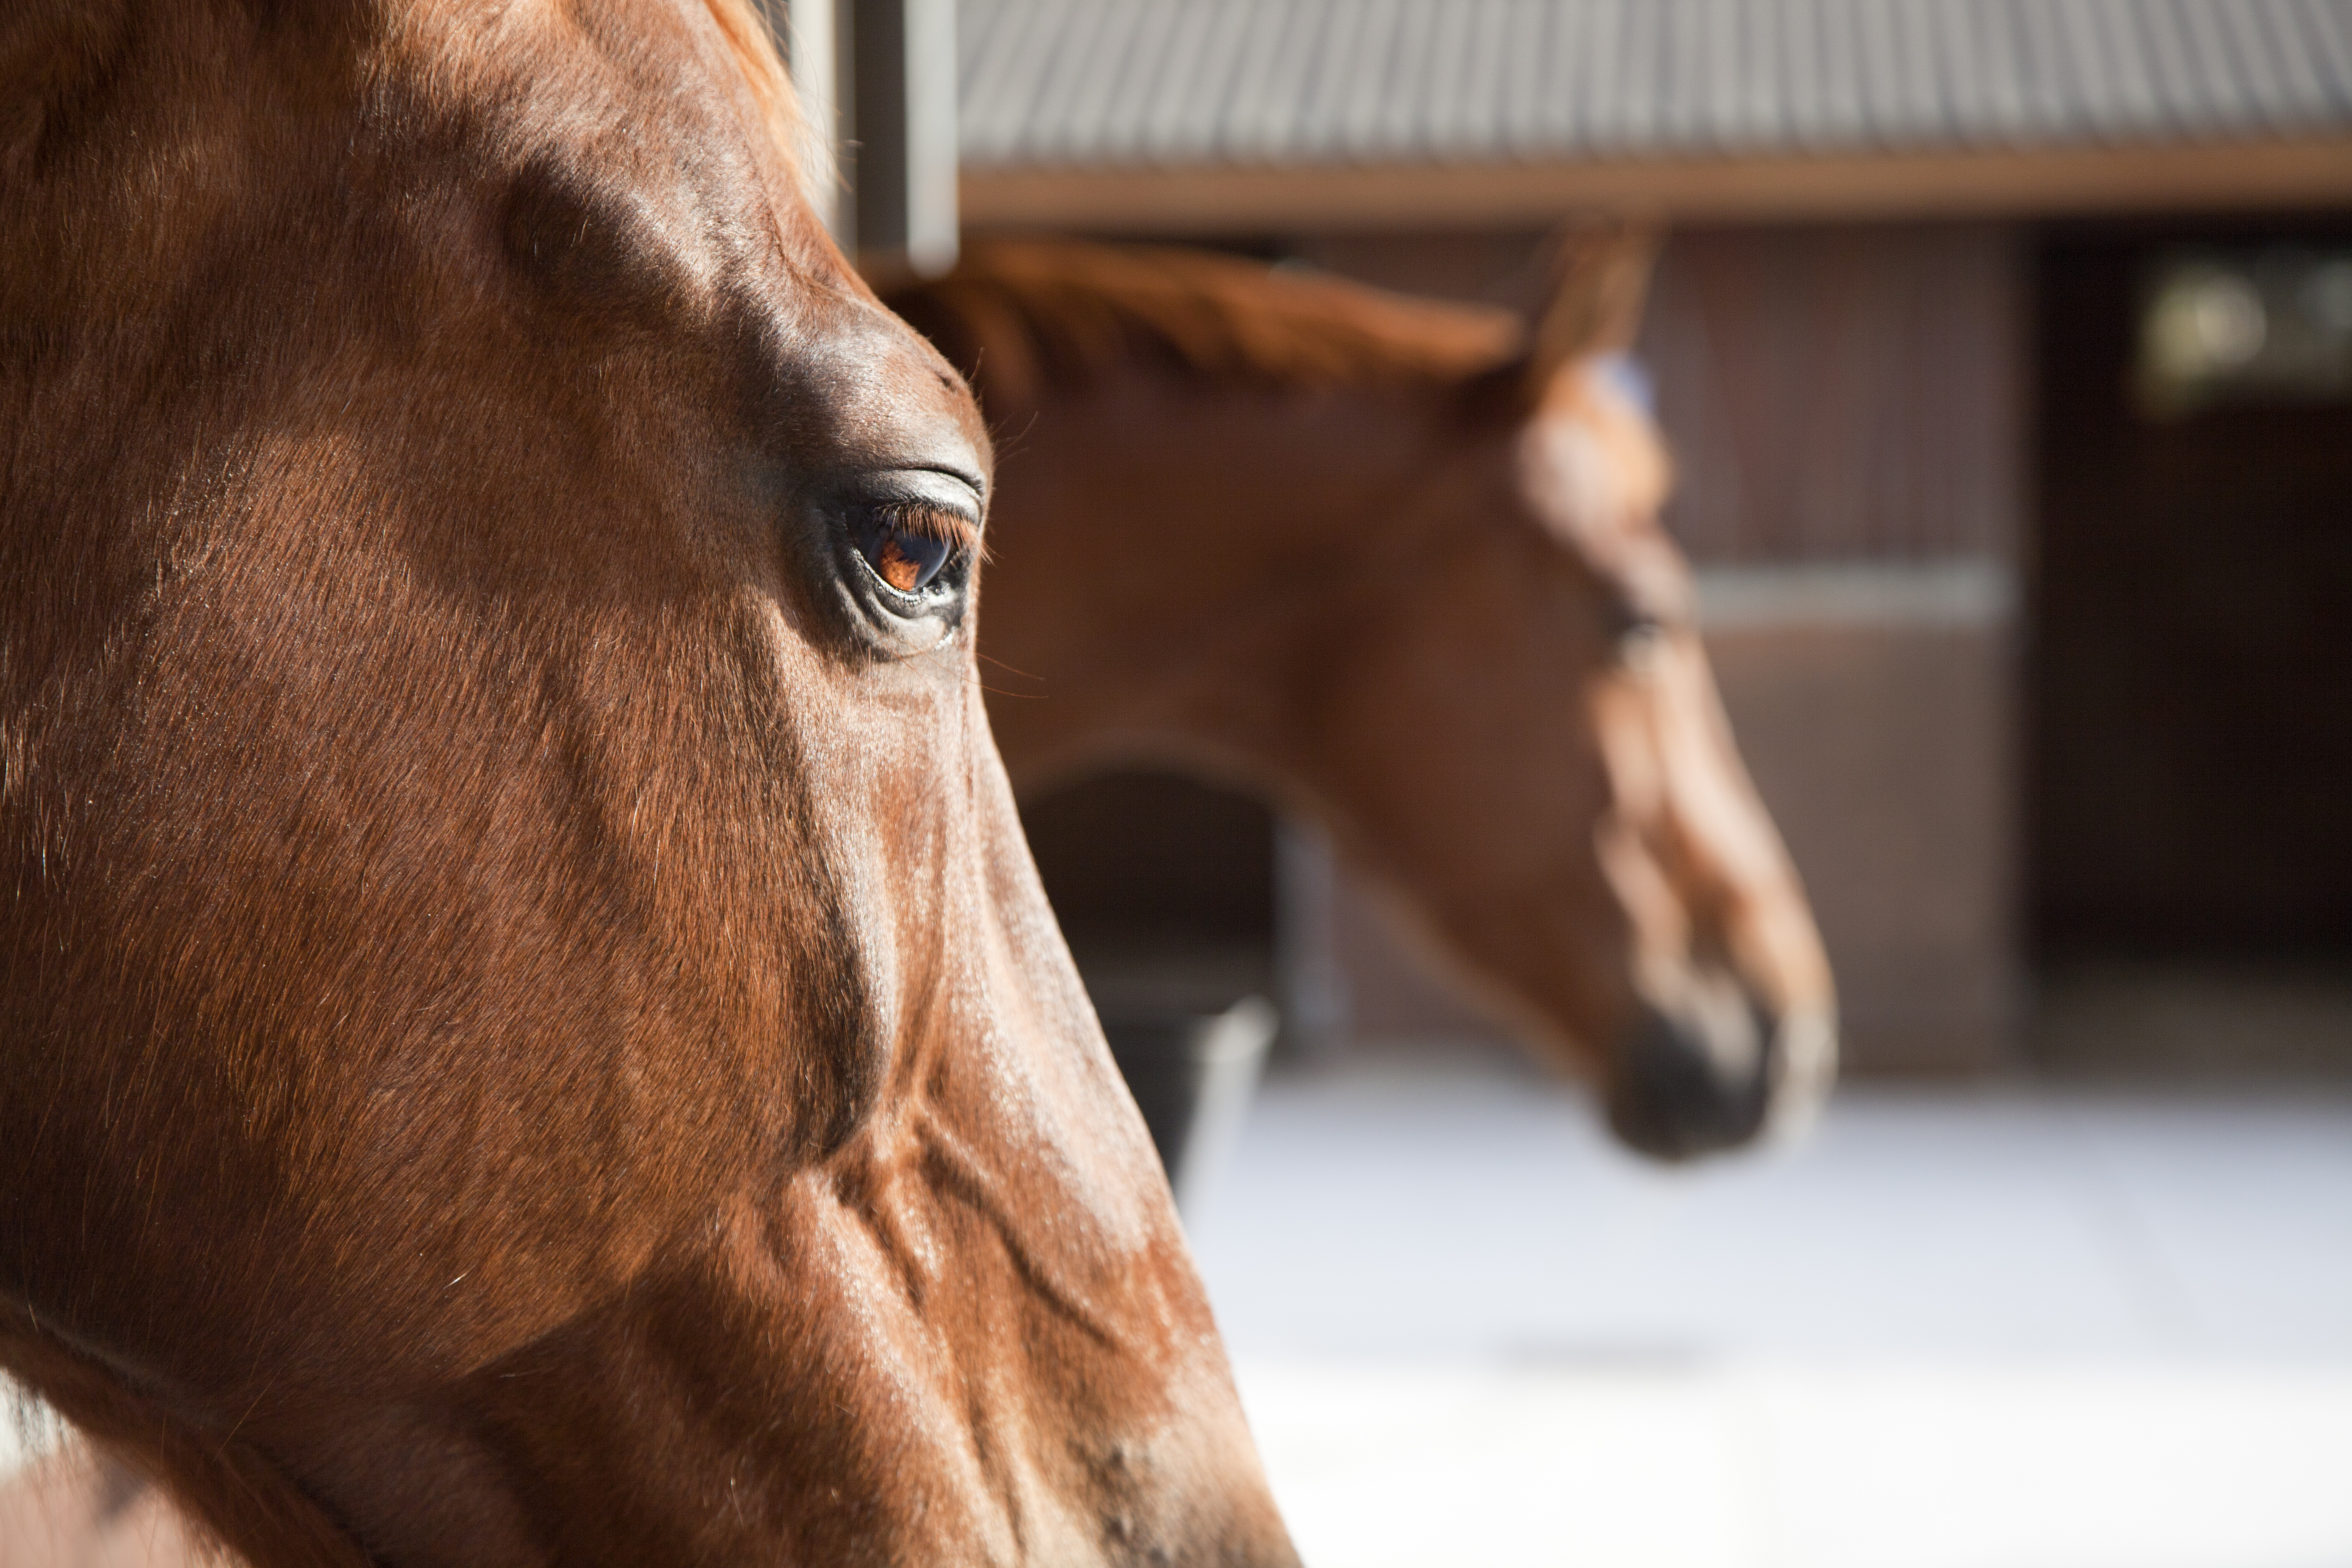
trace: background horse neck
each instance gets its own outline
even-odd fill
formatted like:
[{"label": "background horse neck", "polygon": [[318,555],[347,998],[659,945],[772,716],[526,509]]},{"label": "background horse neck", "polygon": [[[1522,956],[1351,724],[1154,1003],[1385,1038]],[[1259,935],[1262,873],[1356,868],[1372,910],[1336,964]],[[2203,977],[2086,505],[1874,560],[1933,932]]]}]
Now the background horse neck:
[{"label": "background horse neck", "polygon": [[[1339,655],[1324,637],[1346,641],[1383,614],[1382,596],[1445,546],[1443,510],[1416,501],[1443,479],[1454,408],[1442,392],[1397,388],[1319,395],[1308,403],[1246,391],[1218,399],[1147,374],[1044,407],[1013,463],[1015,500],[992,545],[1005,565],[992,576],[991,656],[1019,670],[1066,669],[1073,647],[1087,648],[1092,670],[1086,681],[1047,679],[1036,702],[1000,702],[991,710],[1009,766],[1024,787],[1111,760],[1152,754],[1213,769],[1239,769],[1299,805],[1313,778],[1306,757],[1284,744],[1301,714],[1286,707],[1313,688],[1312,666]],[[1257,710],[1244,735],[1232,710],[1255,700],[1285,708]],[[1340,803],[1320,795],[1310,805],[1320,816]]]}]

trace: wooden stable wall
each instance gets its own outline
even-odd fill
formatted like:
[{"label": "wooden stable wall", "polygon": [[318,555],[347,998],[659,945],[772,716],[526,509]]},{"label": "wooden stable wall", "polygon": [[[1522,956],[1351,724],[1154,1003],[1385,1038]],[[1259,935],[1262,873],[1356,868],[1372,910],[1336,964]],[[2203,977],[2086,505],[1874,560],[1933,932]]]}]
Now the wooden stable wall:
[{"label": "wooden stable wall", "polygon": [[[1978,1069],[2008,1061],[2017,1047],[2024,987],[2018,904],[2016,562],[2026,487],[2026,256],[2019,230],[1990,223],[1700,229],[1674,234],[1663,252],[1640,347],[1680,477],[1667,521],[1700,569],[1709,646],[1743,752],[1806,880],[1839,976],[1850,1059],[1864,1069]],[[1391,288],[1529,307],[1543,279],[1539,236],[1328,237],[1295,246],[1307,259]],[[1449,1035],[1482,1027],[1405,957],[1343,876],[1334,890],[1328,942],[1360,1037]]]},{"label": "wooden stable wall", "polygon": [[1696,563],[1709,566],[2009,559],[2014,549],[2021,510],[2019,237],[2002,226],[1956,226],[1696,231],[1675,236],[1661,256],[1639,352],[1656,381],[1658,415],[1673,443],[1678,478],[1668,524]]},{"label": "wooden stable wall", "polygon": [[[1668,524],[1698,565],[2011,558],[2023,508],[2025,234],[2011,224],[1945,223],[1684,229],[1671,233],[1659,256],[1637,353],[1655,380],[1657,411],[1674,448],[1678,479]],[[1298,237],[1262,247],[1387,289],[1533,311],[1543,303],[1548,241],[1541,232]]]}]

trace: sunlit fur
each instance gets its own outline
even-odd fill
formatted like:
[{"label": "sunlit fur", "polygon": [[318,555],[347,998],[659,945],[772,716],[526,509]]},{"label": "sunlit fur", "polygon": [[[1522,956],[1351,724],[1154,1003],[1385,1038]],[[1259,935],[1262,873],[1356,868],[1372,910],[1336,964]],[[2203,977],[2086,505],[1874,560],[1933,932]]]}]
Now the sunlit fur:
[{"label": "sunlit fur", "polygon": [[0,1363],[257,1568],[733,1563],[1292,1563],[1164,1184],[1035,881],[978,691],[971,616],[948,594],[893,608],[855,566],[838,503],[880,476],[919,469],[988,489],[989,439],[955,372],[873,301],[801,199],[783,78],[741,0],[23,0],[0,11]]},{"label": "sunlit fur", "polygon": [[987,584],[995,728],[1017,782],[1031,789],[1118,763],[1166,763],[1243,783],[1320,824],[1461,987],[1555,1059],[1602,1080],[1618,1131],[1653,1154],[1687,1158],[1801,1124],[1827,1086],[1833,1059],[1833,1001],[1817,933],[1795,875],[1738,761],[1695,627],[1691,574],[1658,522],[1670,472],[1657,428],[1593,373],[1592,355],[1630,339],[1646,258],[1639,233],[1598,230],[1569,245],[1552,304],[1533,327],[1507,313],[1405,300],[1313,274],[1185,251],[1010,241],[973,248],[955,275],[890,300],[971,375],[1006,452],[990,533],[999,559]]}]

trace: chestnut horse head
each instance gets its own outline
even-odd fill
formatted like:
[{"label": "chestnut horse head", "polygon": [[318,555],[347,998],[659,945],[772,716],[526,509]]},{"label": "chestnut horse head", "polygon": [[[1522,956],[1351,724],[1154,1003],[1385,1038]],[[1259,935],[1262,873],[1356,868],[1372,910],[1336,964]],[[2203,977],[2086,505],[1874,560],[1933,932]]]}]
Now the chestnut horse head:
[{"label": "chestnut horse head", "polygon": [[964,384],[857,283],[796,187],[789,90],[745,0],[55,2],[0,20],[0,1365],[144,1470],[254,1564],[1289,1562],[1165,1187],[1034,879],[973,675],[971,592],[992,457]]},{"label": "chestnut horse head", "polygon": [[1455,974],[1527,1037],[1602,1080],[1612,1127],[1634,1147],[1673,1159],[1727,1147],[1804,1119],[1834,1070],[1833,998],[1817,932],[1790,865],[1737,755],[1694,623],[1690,572],[1658,521],[1668,470],[1656,429],[1596,372],[1595,354],[1630,335],[1648,258],[1641,237],[1601,231],[1566,249],[1558,300],[1532,334],[1504,314],[1411,302],[1349,285],[1202,255],[1021,242],[977,249],[950,278],[891,300],[970,374],[1008,451],[995,516],[988,653],[1028,695],[992,709],[1007,760],[1023,784],[1138,759],[1183,764],[1255,785],[1323,825]]}]

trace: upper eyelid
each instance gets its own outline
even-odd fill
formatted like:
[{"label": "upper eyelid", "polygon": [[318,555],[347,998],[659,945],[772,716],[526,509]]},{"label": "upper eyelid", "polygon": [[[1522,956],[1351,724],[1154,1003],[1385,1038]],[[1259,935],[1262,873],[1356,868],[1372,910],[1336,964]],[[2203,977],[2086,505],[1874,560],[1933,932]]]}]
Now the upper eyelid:
[{"label": "upper eyelid", "polygon": [[1618,569],[1601,574],[1612,620],[1620,629],[1648,626],[1672,631],[1686,630],[1696,625],[1697,609],[1694,587],[1685,572],[1658,569],[1660,563],[1637,559],[1618,564]]},{"label": "upper eyelid", "polygon": [[877,471],[861,476],[849,489],[850,496],[869,505],[883,507],[901,505],[924,506],[965,517],[977,526],[985,510],[984,496],[976,479],[950,468],[924,466]]},{"label": "upper eyelid", "polygon": [[1678,627],[1684,617],[1671,608],[1661,606],[1639,597],[1628,595],[1614,598],[1610,602],[1609,619],[1612,633],[1620,636],[1632,631],[1655,629],[1672,630]]},{"label": "upper eyelid", "polygon": [[961,469],[942,465],[922,465],[903,472],[940,476],[951,480],[969,492],[975,506],[985,507],[987,490],[986,480],[979,475]]}]

